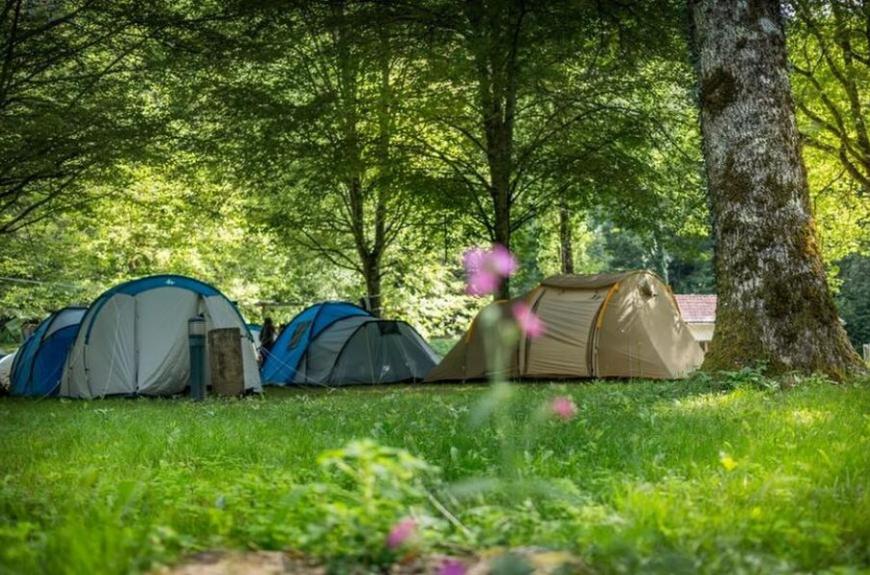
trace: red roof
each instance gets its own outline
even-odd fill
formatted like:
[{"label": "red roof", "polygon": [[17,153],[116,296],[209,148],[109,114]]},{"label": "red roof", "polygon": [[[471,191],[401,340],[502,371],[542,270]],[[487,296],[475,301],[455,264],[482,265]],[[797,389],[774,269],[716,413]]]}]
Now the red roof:
[{"label": "red roof", "polygon": [[689,323],[710,323],[715,322],[716,314],[717,296],[709,294],[675,294],[683,319]]}]

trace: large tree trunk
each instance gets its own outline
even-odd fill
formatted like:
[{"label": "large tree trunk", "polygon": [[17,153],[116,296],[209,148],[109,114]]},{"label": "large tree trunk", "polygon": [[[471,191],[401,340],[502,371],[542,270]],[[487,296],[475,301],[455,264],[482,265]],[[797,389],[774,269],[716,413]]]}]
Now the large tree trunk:
[{"label": "large tree trunk", "polygon": [[381,36],[379,67],[379,98],[376,112],[378,127],[375,162],[380,172],[379,182],[369,182],[368,186],[375,186],[374,221],[370,224],[371,192],[364,183],[366,168],[366,161],[363,156],[362,143],[363,137],[360,132],[360,107],[358,89],[360,78],[360,62],[351,49],[353,32],[345,18],[345,2],[336,2],[333,8],[340,17],[337,35],[338,40],[338,61],[341,81],[340,94],[344,105],[343,146],[343,159],[348,177],[346,183],[350,225],[359,264],[356,268],[363,277],[369,310],[376,316],[381,315],[381,299],[382,259],[386,246],[386,205],[390,180],[387,174],[390,162],[389,151],[391,128],[389,113],[391,90],[389,79],[389,66],[390,48],[385,35]]},{"label": "large tree trunk", "polygon": [[[511,155],[512,125],[506,126],[500,123],[487,130],[487,145],[489,149],[489,162],[491,187],[490,192],[494,210],[493,227],[493,242],[510,249],[512,225],[511,218],[512,199],[510,188],[510,176],[513,168]],[[495,296],[499,300],[510,299],[510,291],[509,278],[505,278]]]},{"label": "large tree trunk", "polygon": [[381,266],[378,258],[370,257],[365,264],[364,272],[366,289],[366,295],[368,300],[370,312],[377,317],[381,317]]},{"label": "large tree trunk", "polygon": [[560,199],[559,214],[560,259],[561,261],[561,270],[563,274],[574,274],[573,249],[573,239],[571,221],[571,210],[564,197]]},{"label": "large tree trunk", "polygon": [[371,313],[377,317],[381,316],[381,295],[382,261],[387,245],[387,232],[388,204],[393,191],[393,184],[391,154],[391,140],[393,129],[392,103],[393,93],[390,68],[391,49],[390,38],[382,27],[379,31],[379,43],[378,64],[379,68],[377,112],[378,129],[376,150],[379,175],[375,182],[375,199],[373,241],[367,244],[367,254],[364,260],[364,271],[368,301]]},{"label": "large tree trunk", "polygon": [[375,210],[375,242],[370,242],[366,233],[365,201],[359,178],[354,178],[349,185],[349,202],[351,210],[353,234],[355,246],[360,263],[359,269],[362,273],[365,284],[366,294],[372,314],[380,317],[381,309],[381,295],[380,291],[382,274],[381,261],[384,249],[384,220],[385,216],[380,194]]},{"label": "large tree trunk", "polygon": [[[503,245],[508,250],[511,246],[511,211],[512,205],[509,187],[509,177],[502,177],[503,174],[509,174],[509,158],[504,158],[503,162],[504,166],[493,170],[493,181],[491,194],[494,206],[494,243]],[[505,300],[510,299],[510,289],[509,278],[505,278],[495,296],[497,300]]]},{"label": "large tree trunk", "polygon": [[[468,0],[465,5],[466,14],[470,25],[470,48],[477,71],[477,83],[478,101],[484,135],[484,144],[489,173],[489,193],[493,206],[493,213],[491,234],[493,241],[509,249],[512,229],[511,212],[513,201],[512,178],[515,172],[514,157],[514,125],[516,112],[518,79],[520,72],[518,58],[520,40],[526,8],[524,0],[509,0],[505,2],[489,2],[485,0]],[[496,295],[496,299],[510,299],[510,282],[506,277]]]},{"label": "large tree trunk", "polygon": [[778,0],[749,0],[741,3],[730,0],[690,0],[694,42],[697,53],[701,93],[701,127],[713,218],[716,280],[719,298],[716,331],[704,366],[709,369],[728,369],[764,362],[774,371],[823,372],[838,378],[859,369],[860,363],[843,330],[826,281],[815,233],[787,70],[784,29]]}]

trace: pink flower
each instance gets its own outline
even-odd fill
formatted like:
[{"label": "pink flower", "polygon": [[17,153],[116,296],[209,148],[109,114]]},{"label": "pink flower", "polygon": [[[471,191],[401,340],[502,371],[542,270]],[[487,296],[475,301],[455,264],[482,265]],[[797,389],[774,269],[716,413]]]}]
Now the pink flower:
[{"label": "pink flower", "polygon": [[392,551],[402,546],[407,540],[413,536],[416,530],[416,521],[411,518],[405,518],[394,525],[388,535],[387,540],[387,545]]},{"label": "pink flower", "polygon": [[466,290],[469,295],[480,296],[489,294],[495,292],[500,284],[502,278],[483,270],[469,274],[468,284]]},{"label": "pink flower", "polygon": [[572,399],[566,396],[558,396],[552,400],[550,407],[553,414],[560,419],[564,421],[570,421],[576,414],[577,408]]},{"label": "pink flower", "polygon": [[446,558],[439,567],[438,571],[438,575],[465,575],[467,568],[461,561],[453,558]]},{"label": "pink flower", "polygon": [[545,331],[545,326],[541,319],[536,315],[526,303],[522,301],[518,301],[513,304],[512,309],[513,315],[522,332],[527,336],[531,338],[536,338],[542,335]]},{"label": "pink flower", "polygon": [[503,277],[507,277],[513,275],[518,268],[518,263],[514,256],[507,248],[500,244],[495,244],[489,252],[487,260],[487,265],[493,272]]},{"label": "pink flower", "polygon": [[472,273],[482,268],[486,258],[486,251],[481,248],[471,248],[464,253],[463,258],[463,265],[468,273]]},{"label": "pink flower", "polygon": [[469,249],[464,255],[463,260],[468,276],[467,293],[471,295],[484,295],[495,292],[503,279],[513,274],[518,266],[517,261],[506,247],[496,244],[489,250],[478,248]]}]

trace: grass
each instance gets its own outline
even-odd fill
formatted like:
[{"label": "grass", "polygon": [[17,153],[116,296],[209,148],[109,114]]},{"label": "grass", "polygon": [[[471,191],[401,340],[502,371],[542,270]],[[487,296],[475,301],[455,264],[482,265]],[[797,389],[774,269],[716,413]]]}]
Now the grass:
[{"label": "grass", "polygon": [[[597,572],[696,573],[859,572],[870,567],[870,386],[808,382],[789,391],[777,392],[710,381],[518,385],[499,423],[472,424],[488,392],[486,386],[428,386],[298,392],[269,389],[265,398],[195,404],[182,400],[35,401],[0,399],[0,573],[122,573],[148,570],[194,551],[212,548],[298,549],[332,562],[337,571],[340,558],[377,565],[394,558],[381,549],[388,526],[408,513],[420,519],[421,547],[460,554],[505,545],[542,545],[572,550]],[[569,423],[540,418],[540,407],[559,394],[571,395],[580,411]],[[373,441],[334,451],[364,437]]]},{"label": "grass", "polygon": [[459,338],[453,337],[449,337],[447,338],[433,338],[428,341],[431,347],[439,356],[443,358],[457,342]]}]

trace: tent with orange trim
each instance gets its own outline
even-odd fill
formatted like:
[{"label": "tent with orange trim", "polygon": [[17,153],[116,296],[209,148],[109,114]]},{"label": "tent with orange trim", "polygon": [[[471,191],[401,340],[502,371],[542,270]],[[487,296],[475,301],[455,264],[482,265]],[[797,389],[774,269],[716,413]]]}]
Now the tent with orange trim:
[{"label": "tent with orange trim", "polygon": [[559,275],[548,278],[530,292],[514,300],[493,303],[478,315],[469,330],[427,377],[427,381],[459,381],[483,379],[491,375],[490,358],[497,338],[487,334],[481,323],[483,314],[510,314],[513,302],[524,301],[544,323],[544,334],[536,338],[522,337],[511,347],[505,366],[505,377],[536,379],[601,377],[667,379],[683,378],[700,366],[704,354],[683,320],[671,290],[657,275],[647,270],[590,275]]}]

